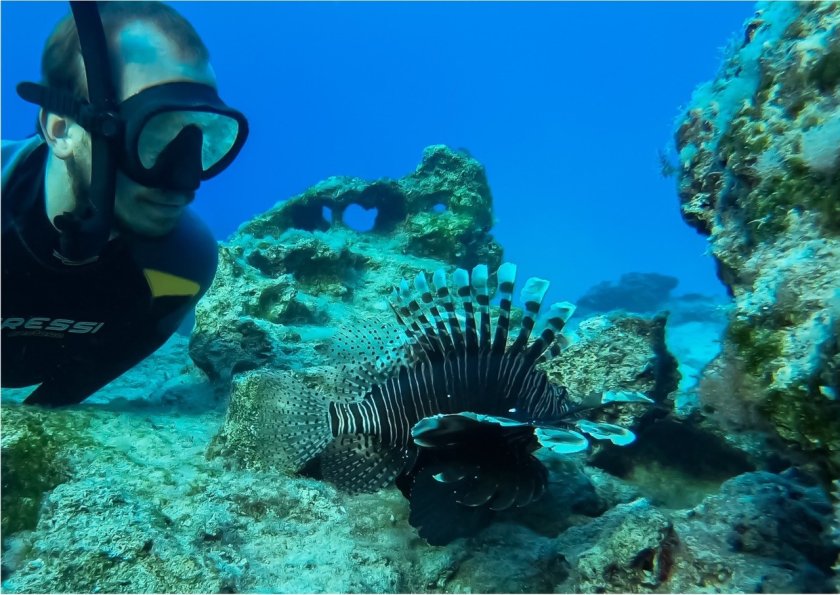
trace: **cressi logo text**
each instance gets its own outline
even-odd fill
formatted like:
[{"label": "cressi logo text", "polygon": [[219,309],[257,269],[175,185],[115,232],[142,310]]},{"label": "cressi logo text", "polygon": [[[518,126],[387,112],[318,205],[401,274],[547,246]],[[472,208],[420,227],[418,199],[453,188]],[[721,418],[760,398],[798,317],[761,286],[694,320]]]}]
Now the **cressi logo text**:
[{"label": "cressi logo text", "polygon": [[13,334],[29,334],[27,331],[33,331],[31,334],[37,334],[35,331],[45,331],[63,333],[80,334],[95,334],[104,326],[104,322],[84,321],[77,321],[70,319],[42,317],[32,317],[28,318],[12,317],[2,319],[2,330],[9,330],[18,331]]}]

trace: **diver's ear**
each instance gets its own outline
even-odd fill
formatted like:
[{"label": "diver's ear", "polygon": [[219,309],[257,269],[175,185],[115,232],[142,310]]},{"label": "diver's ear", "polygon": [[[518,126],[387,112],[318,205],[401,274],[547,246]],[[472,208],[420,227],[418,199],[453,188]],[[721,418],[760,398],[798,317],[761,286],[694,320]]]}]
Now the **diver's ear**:
[{"label": "diver's ear", "polygon": [[41,109],[39,113],[39,123],[42,134],[54,155],[60,159],[64,160],[72,156],[78,144],[78,134],[73,134],[72,128],[77,125],[69,119]]}]

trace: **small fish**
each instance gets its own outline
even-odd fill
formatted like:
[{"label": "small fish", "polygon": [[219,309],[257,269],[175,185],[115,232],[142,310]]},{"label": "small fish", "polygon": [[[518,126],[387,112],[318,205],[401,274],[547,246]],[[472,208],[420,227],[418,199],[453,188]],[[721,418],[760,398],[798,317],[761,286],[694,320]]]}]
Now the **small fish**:
[{"label": "small fish", "polygon": [[515,337],[509,335],[516,266],[506,262],[496,272],[500,307],[495,322],[491,318],[487,266],[456,270],[449,281],[443,269],[433,273],[433,292],[424,273],[417,274],[412,287],[404,280],[390,298],[396,324],[345,329],[331,356],[345,362],[328,382],[314,390],[291,374],[278,375],[272,380],[273,406],[263,413],[262,434],[269,444],[278,443],[298,469],[318,457],[323,477],[348,492],[370,492],[395,484],[410,501],[409,521],[430,544],[439,545],[473,534],[488,524],[496,511],[525,506],[541,497],[546,487],[548,471],[532,453],[542,447],[565,454],[587,449],[589,437],[625,446],[635,439],[631,430],[582,418],[582,413],[615,403],[653,403],[648,397],[636,392],[607,392],[584,406],[573,406],[564,387],[553,384],[536,365],[558,355],[568,341],[560,333],[575,309],[568,301],[551,305],[539,335],[532,338],[548,281],[530,277],[519,295],[525,310]]}]

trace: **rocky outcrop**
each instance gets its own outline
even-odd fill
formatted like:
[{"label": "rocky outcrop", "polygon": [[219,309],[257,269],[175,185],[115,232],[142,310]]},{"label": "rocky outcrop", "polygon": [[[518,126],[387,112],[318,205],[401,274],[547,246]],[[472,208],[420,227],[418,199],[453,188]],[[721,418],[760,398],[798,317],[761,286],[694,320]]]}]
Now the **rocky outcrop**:
[{"label": "rocky outcrop", "polygon": [[[219,268],[213,286],[198,307],[190,351],[194,362],[212,378],[225,384],[235,373],[266,366],[283,369],[308,367],[319,362],[314,349],[336,327],[347,322],[353,312],[379,316],[394,283],[419,271],[458,266],[468,268],[483,262],[494,271],[501,262],[501,248],[489,233],[492,225],[492,200],[483,166],[467,155],[439,145],[427,148],[416,171],[398,180],[386,179],[370,182],[355,178],[331,178],[246,223],[221,247]],[[344,223],[344,213],[351,204],[378,211],[371,231],[357,232]]]},{"label": "rocky outcrop", "polygon": [[677,130],[679,192],[683,216],[695,229],[708,236],[720,277],[735,300],[721,355],[706,374],[708,382],[700,387],[700,398],[719,410],[722,387],[744,412],[742,427],[767,422],[778,435],[837,477],[840,472],[840,235],[840,5],[834,3],[762,3],[737,44],[731,48],[718,78],[697,88]]},{"label": "rocky outcrop", "polygon": [[[593,317],[580,322],[574,340],[558,357],[545,364],[550,380],[568,388],[572,400],[581,400],[591,393],[599,393],[610,390],[623,390],[643,393],[662,405],[676,389],[679,382],[676,359],[668,350],[665,339],[666,314],[649,318],[615,313],[610,315]],[[613,419],[611,423],[634,425],[637,413],[648,410],[646,406],[622,408],[622,415],[627,416]]]}]

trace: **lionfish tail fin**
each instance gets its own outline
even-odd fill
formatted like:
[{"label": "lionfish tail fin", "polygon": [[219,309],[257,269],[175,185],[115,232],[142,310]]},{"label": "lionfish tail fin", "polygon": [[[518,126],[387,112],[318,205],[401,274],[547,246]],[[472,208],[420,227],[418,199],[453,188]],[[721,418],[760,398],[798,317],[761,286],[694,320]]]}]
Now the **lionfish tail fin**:
[{"label": "lionfish tail fin", "polygon": [[378,437],[360,434],[341,434],[328,445],[321,456],[321,470],[324,478],[340,488],[350,493],[373,492],[392,484],[398,475],[412,465],[416,454],[414,450],[384,445]]},{"label": "lionfish tail fin", "polygon": [[271,374],[263,380],[265,389],[273,398],[260,411],[261,419],[257,425],[260,440],[266,444],[276,444],[283,452],[284,458],[294,469],[299,469],[320,453],[332,439],[328,409],[329,401],[317,391],[308,386],[292,372]]}]

